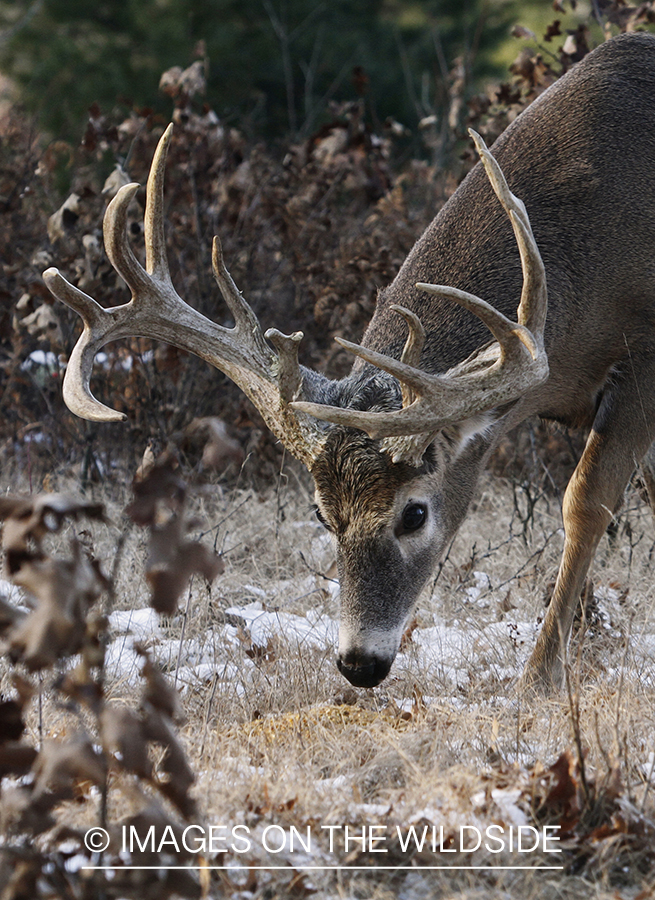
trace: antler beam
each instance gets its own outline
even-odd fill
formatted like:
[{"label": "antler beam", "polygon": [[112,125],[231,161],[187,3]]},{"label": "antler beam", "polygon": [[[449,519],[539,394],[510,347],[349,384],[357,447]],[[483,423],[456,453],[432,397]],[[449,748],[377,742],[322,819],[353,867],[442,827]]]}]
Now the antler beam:
[{"label": "antler beam", "polygon": [[212,261],[214,276],[235,321],[234,328],[224,327],[213,322],[188,305],[177,293],[171,281],[165,246],[163,200],[165,161],[172,134],[170,125],[158,143],[148,180],[144,224],[146,263],[145,270],[134,256],[127,237],[127,211],[139,185],[131,184],[122,187],[107,208],[103,225],[106,252],[113,266],[130,288],[132,299],[126,304],[106,309],[70,283],[54,267],[43,273],[44,281],[53,295],[78,313],[84,321],[84,329],[70,357],[63,385],[64,399],[71,411],[84,418],[103,422],[123,420],[125,416],[99,402],[91,393],[90,382],[95,355],[107,342],[133,335],[161,340],[193,353],[222,371],[241,388],[259,410],[271,431],[282,441],[290,452],[308,465],[315,459],[323,439],[317,423],[303,420],[290,408],[289,401],[301,395],[302,374],[298,361],[298,345],[302,337],[301,331],[287,337],[273,328],[266,333],[278,353],[267,344],[256,316],[237,288],[225,265],[219,238],[214,238]]}]

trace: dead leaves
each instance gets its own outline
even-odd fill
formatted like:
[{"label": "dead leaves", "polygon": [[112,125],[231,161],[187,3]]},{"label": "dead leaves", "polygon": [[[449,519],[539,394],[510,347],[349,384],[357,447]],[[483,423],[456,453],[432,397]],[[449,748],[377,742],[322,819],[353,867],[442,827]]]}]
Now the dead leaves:
[{"label": "dead leaves", "polygon": [[[0,779],[8,775],[23,775],[21,783],[2,784],[2,802],[0,806],[0,831],[5,843],[0,852],[0,875],[7,866],[6,857],[12,858],[13,841],[51,831],[50,841],[55,848],[62,839],[77,841],[84,854],[84,832],[62,825],[56,827],[55,808],[64,801],[90,797],[89,787],[123,789],[132,800],[141,800],[145,808],[122,824],[136,827],[141,840],[148,834],[140,826],[156,823],[158,832],[181,832],[180,817],[186,821],[198,811],[189,791],[195,779],[174,729],[174,719],[179,713],[179,697],[144,649],[137,648],[144,661],[142,673],[144,685],[138,710],[106,701],[101,690],[82,692],[76,680],[68,677],[59,682],[61,693],[86,707],[95,717],[98,739],[81,730],[68,739],[46,739],[39,752],[18,742],[23,733],[22,706],[29,698],[32,686],[23,680],[15,681],[19,699],[0,702]],[[119,855],[119,829],[102,819],[102,833],[108,836],[107,854],[115,868],[110,883],[102,883],[106,897],[142,897],[143,875],[124,868],[127,860]],[[23,875],[37,874],[46,880],[51,873],[60,877],[61,854],[40,853],[25,851]],[[175,886],[185,885],[184,896],[200,896],[199,884],[191,873],[174,873],[169,884],[168,872],[163,873],[163,882],[147,895],[160,900],[175,892]],[[177,854],[168,844],[165,849],[153,850],[148,861],[151,865],[164,866],[173,859],[177,864],[194,856],[187,850]],[[177,810],[173,815],[162,804],[142,789],[147,783]],[[15,900],[21,896],[23,880],[16,883],[16,892],[0,895]],[[114,887],[120,892],[114,895],[109,887]]]},{"label": "dead leaves", "polygon": [[34,541],[40,551],[42,541],[46,534],[59,531],[65,520],[75,520],[84,516],[104,522],[104,510],[101,504],[80,501],[65,494],[52,493],[39,495],[34,498],[8,495],[0,498],[0,518],[5,520],[2,544],[4,551],[8,554],[27,550],[29,541]]},{"label": "dead leaves", "polygon": [[14,583],[24,588],[37,603],[35,610],[14,627],[9,637],[8,654],[13,661],[22,661],[30,671],[39,670],[52,665],[57,659],[75,654],[81,649],[86,632],[86,613],[108,584],[96,561],[88,559],[76,541],[71,546],[72,553],[70,559],[35,559],[24,563],[14,577]]},{"label": "dead leaves", "polygon": [[187,522],[179,515],[173,513],[167,523],[159,525],[152,524],[150,534],[149,552],[146,564],[146,577],[152,590],[151,604],[156,611],[170,616],[176,611],[178,599],[185,589],[192,575],[199,574],[210,582],[225,569],[219,557],[203,545],[185,539],[186,532],[193,526],[193,522]]},{"label": "dead leaves", "polygon": [[50,216],[47,227],[48,237],[53,245],[58,241],[64,239],[69,235],[80,215],[80,197],[75,193],[71,193],[58,210]]},{"label": "dead leaves", "polygon": [[[173,828],[197,811],[190,791],[195,779],[174,727],[183,717],[178,694],[141,646],[134,648],[142,659],[143,691],[136,709],[105,699],[103,671],[108,618],[92,606],[110,585],[99,564],[77,537],[71,537],[67,557],[50,552],[51,537],[82,518],[105,522],[104,507],[55,493],[35,497],[0,497],[0,516],[4,521],[2,542],[7,572],[24,593],[29,612],[3,599],[0,603],[0,634],[5,654],[31,671],[43,671],[58,661],[79,654],[79,661],[52,684],[57,702],[76,715],[72,736],[45,739],[39,751],[25,742],[23,712],[35,689],[29,680],[14,675],[15,697],[0,697],[0,772],[2,799],[0,806],[0,836],[5,843],[0,851],[0,878],[5,870],[17,873],[1,897],[13,900],[29,895],[38,881],[68,877],[61,854],[38,853],[30,847],[17,862],[11,841],[50,833],[51,846],[58,847],[58,829],[77,842],[84,854],[83,832],[57,825],[56,810],[62,802],[90,796],[89,785],[105,791],[122,789],[156,812],[157,821]],[[153,533],[148,573],[164,577],[166,590],[154,590],[155,599],[165,595],[171,613],[190,573],[200,571],[213,578],[221,564],[216,556],[183,537],[193,524],[183,515],[187,489],[171,465],[159,464],[142,484],[133,510],[137,519],[149,523]],[[200,896],[199,884],[192,874],[172,871],[146,893],[158,900],[170,896],[183,884],[185,897]],[[124,869],[111,883],[101,882],[106,897],[145,897],[142,878]],[[154,863],[163,866],[171,851],[155,853]],[[115,855],[116,868],[125,867],[125,861]],[[103,819],[110,835],[118,830]],[[114,840],[107,852],[113,854]]]},{"label": "dead leaves", "polygon": [[65,742],[53,739],[45,742],[38,755],[32,770],[34,777],[32,795],[37,800],[48,795],[56,795],[60,797],[71,797],[74,785],[83,782],[100,785],[104,782],[106,775],[106,765],[103,757],[94,747],[90,739],[85,734],[81,734]]},{"label": "dead leaves", "polygon": [[13,662],[22,661],[31,672],[48,667],[60,658],[72,655],[81,649],[86,632],[86,617],[90,608],[109,584],[97,561],[90,558],[75,538],[70,543],[71,554],[68,558],[56,558],[46,554],[42,544],[46,535],[58,532],[67,519],[75,520],[82,516],[103,520],[105,515],[101,506],[78,501],[62,494],[45,494],[33,499],[11,496],[0,498],[0,518],[5,519],[2,542],[8,572],[14,583],[25,590],[33,610],[26,616],[3,602],[0,619],[9,626],[5,628],[6,649]]},{"label": "dead leaves", "polygon": [[95,750],[90,738],[82,733],[67,741],[51,740],[45,741],[40,751],[36,754],[30,771],[31,779],[27,784],[4,786],[2,794],[2,810],[0,816],[0,831],[5,834],[41,834],[56,823],[50,812],[60,803],[73,798],[81,784],[103,785],[106,775],[106,766],[103,756]]},{"label": "dead leaves", "polygon": [[[98,718],[100,735],[103,747],[117,768],[129,772],[150,783],[175,805],[182,815],[188,817],[195,812],[195,802],[188,793],[195,779],[174,729],[174,722],[183,720],[179,696],[143,648],[138,647],[137,651],[144,659],[142,674],[145,682],[138,710],[112,703],[104,704]],[[164,751],[157,769],[153,768],[150,744],[156,745]]]},{"label": "dead leaves", "polygon": [[180,105],[186,105],[191,98],[198,94],[204,94],[206,89],[205,66],[204,61],[198,60],[184,70],[178,66],[174,66],[163,73],[160,78],[159,89],[173,98],[184,98]]},{"label": "dead leaves", "polygon": [[[91,626],[88,613],[99,597],[109,586],[98,561],[89,556],[75,537],[70,541],[70,555],[66,558],[49,556],[42,545],[46,536],[59,532],[65,521],[74,522],[83,517],[104,521],[102,505],[80,501],[62,494],[46,494],[33,498],[9,496],[0,499],[0,519],[4,519],[2,543],[8,572],[15,584],[24,589],[33,608],[27,615],[4,601],[0,601],[0,631],[6,643],[5,648],[14,662],[22,661],[31,672],[48,667],[58,659],[77,653],[88,643],[87,662],[92,665],[102,663],[102,652],[97,639],[97,626]],[[224,569],[219,556],[203,545],[187,539],[187,532],[198,523],[185,517],[186,486],[169,455],[154,464],[148,475],[135,486],[135,499],[127,511],[136,523],[150,527],[150,537],[146,576],[152,590],[152,605],[158,612],[171,615],[176,611],[178,600],[193,574],[200,574],[211,582]]]},{"label": "dead leaves", "polygon": [[210,582],[225,569],[219,556],[204,545],[186,539],[187,532],[198,524],[195,520],[185,518],[186,484],[179,476],[176,463],[170,454],[164,452],[144,477],[134,485],[135,498],[125,511],[135,523],[148,527],[150,532],[146,576],[152,591],[151,605],[159,613],[171,615],[175,612],[179,598],[185,589],[192,575],[199,574]]},{"label": "dead leaves", "polygon": [[[484,102],[484,97],[475,97],[470,103],[468,124],[480,129],[489,142],[497,137],[518,113],[577,62],[584,58],[593,48],[591,22],[581,21],[579,13],[567,22],[573,27],[565,28],[565,21],[559,17],[548,24],[542,39],[548,46],[559,40],[560,47],[551,49],[540,44],[539,35],[521,24],[515,25],[511,31],[512,36],[527,43],[509,68],[513,78],[510,83],[503,83],[496,89],[493,101]],[[655,2],[649,1],[632,7],[623,0],[599,0],[594,6],[594,17],[598,23],[603,19],[607,37],[610,33],[610,25],[616,26],[620,32],[632,32],[655,22]],[[561,16],[567,15],[564,0],[553,0],[554,11]],[[572,0],[568,5],[571,13],[575,13],[576,3]]]},{"label": "dead leaves", "polygon": [[209,416],[195,419],[185,428],[182,437],[181,445],[186,451],[187,445],[202,444],[202,455],[201,460],[203,468],[222,473],[231,463],[241,467],[244,461],[244,453],[240,443],[230,436],[225,422],[221,418]]},{"label": "dead leaves", "polygon": [[531,774],[531,804],[535,821],[541,824],[556,824],[560,826],[561,847],[567,852],[568,865],[570,872],[592,871],[595,866],[611,864],[612,869],[618,873],[622,868],[645,871],[651,869],[655,861],[655,826],[631,800],[622,779],[619,764],[607,770],[604,778],[592,778],[579,758],[568,747],[548,769],[537,763]]},{"label": "dead leaves", "polygon": [[16,674],[13,679],[13,683],[18,695],[17,699],[0,699],[0,779],[8,775],[17,776],[23,776],[28,772],[33,764],[37,754],[36,750],[22,741],[25,728],[23,717],[23,710],[33,693],[32,684]]},{"label": "dead leaves", "polygon": [[125,706],[107,705],[102,710],[98,718],[101,739],[106,752],[112,755],[121,767],[143,779],[148,780],[152,777],[152,765],[149,758],[147,743],[142,721],[135,711]]}]

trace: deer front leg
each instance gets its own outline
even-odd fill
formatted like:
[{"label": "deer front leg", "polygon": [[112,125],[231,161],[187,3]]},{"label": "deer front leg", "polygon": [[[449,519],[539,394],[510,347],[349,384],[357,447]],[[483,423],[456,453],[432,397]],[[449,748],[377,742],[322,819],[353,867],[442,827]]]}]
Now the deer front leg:
[{"label": "deer front leg", "polygon": [[[566,490],[563,505],[565,544],[555,587],[537,643],[521,678],[520,688],[522,692],[546,693],[562,686],[571,626],[587,573],[599,542],[615,512],[621,505],[623,493],[632,473],[651,444],[654,421],[652,408],[635,407],[634,381],[624,382],[622,391],[620,381],[607,391],[600,406],[583,454]],[[627,387],[632,387],[631,397]]]}]

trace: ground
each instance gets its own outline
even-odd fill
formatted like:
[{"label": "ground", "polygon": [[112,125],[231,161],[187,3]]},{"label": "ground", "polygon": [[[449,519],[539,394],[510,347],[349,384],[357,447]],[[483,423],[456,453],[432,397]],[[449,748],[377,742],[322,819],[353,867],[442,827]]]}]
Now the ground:
[{"label": "ground", "polygon": [[[516,678],[532,646],[557,567],[562,541],[559,501],[545,494],[526,506],[521,487],[488,474],[474,508],[421,600],[389,678],[374,691],[350,688],[334,667],[339,600],[329,536],[313,517],[309,489],[293,477],[267,496],[206,486],[194,500],[201,540],[221,551],[226,569],[211,585],[194,577],[175,616],[162,618],[148,607],[149,593],[143,578],[144,538],[139,530],[130,530],[122,552],[109,619],[111,640],[105,663],[105,695],[110,700],[133,706],[141,679],[134,641],[142,643],[181,692],[185,720],[178,732],[195,777],[194,836],[213,834],[218,855],[206,852],[194,860],[222,867],[203,874],[207,895],[255,898],[313,895],[319,898],[528,897],[653,897],[655,653],[655,626],[650,563],[655,537],[651,513],[635,488],[629,490],[616,534],[602,543],[586,593],[586,613],[571,646],[569,687],[559,696],[524,702],[516,692]],[[150,796],[129,774],[113,774],[107,819],[115,826]],[[110,569],[122,523],[121,503],[105,496],[112,524],[94,528],[95,553]],[[61,702],[45,692],[39,712],[43,737],[62,733]],[[86,828],[95,823],[100,793],[92,787],[84,805],[62,806]],[[544,854],[544,826],[559,826],[560,843],[547,842]],[[538,851],[518,853],[515,842],[520,832],[523,849],[540,840]],[[40,724],[34,713],[29,725],[38,744]],[[480,849],[468,851],[481,835]]]}]

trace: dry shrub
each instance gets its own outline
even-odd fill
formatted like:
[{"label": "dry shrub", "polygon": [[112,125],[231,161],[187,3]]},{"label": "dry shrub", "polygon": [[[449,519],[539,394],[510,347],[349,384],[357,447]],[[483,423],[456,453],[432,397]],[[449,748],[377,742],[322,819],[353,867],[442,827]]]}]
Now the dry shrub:
[{"label": "dry shrub", "polygon": [[[331,337],[337,333],[359,338],[373,310],[377,290],[391,280],[419,232],[443,202],[443,185],[430,168],[417,162],[405,175],[394,176],[390,164],[392,138],[371,134],[358,104],[335,107],[333,122],[303,144],[289,147],[284,158],[262,144],[248,148],[237,130],[224,128],[210,110],[198,115],[187,106],[174,111],[175,130],[167,165],[167,244],[173,280],[183,298],[222,324],[227,314],[211,277],[210,252],[212,235],[220,233],[232,274],[264,325],[304,331],[303,359],[334,374],[343,374],[350,360],[335,357]],[[5,268],[7,301],[19,291],[22,298],[13,318],[7,318],[5,367],[13,373],[3,399],[12,412],[3,423],[5,450],[25,449],[25,429],[39,421],[39,446],[31,446],[35,457],[62,456],[86,446],[85,475],[97,477],[116,464],[110,457],[111,431],[58,417],[60,402],[56,394],[62,370],[57,357],[70,342],[77,325],[74,315],[54,304],[40,281],[40,271],[54,262],[72,281],[107,307],[130,299],[127,290],[119,285],[102,247],[101,222],[104,207],[120,185],[132,179],[144,183],[162,123],[137,114],[117,123],[93,109],[81,147],[69,147],[72,181],[69,195],[45,224],[44,197],[53,193],[62,157],[51,148],[41,156],[31,193],[41,200],[40,216],[19,251],[34,261],[29,270]],[[109,346],[98,367],[98,396],[131,415],[120,454],[153,438],[162,442],[189,423],[189,412],[226,419],[246,451],[257,450],[261,474],[272,475],[265,458],[277,468],[279,455],[251,406],[223,376],[171,347],[151,347],[150,342],[134,340],[122,347]],[[142,216],[137,207],[145,201],[141,191],[129,226],[136,251],[140,250]],[[107,156],[119,162],[106,181],[101,175]],[[50,356],[33,356],[25,367],[22,360],[38,347]],[[25,201],[16,197],[19,212]],[[8,229],[3,242],[13,240]]]},{"label": "dry shrub", "polygon": [[[137,828],[144,837],[151,826],[158,846],[168,833],[181,835],[185,824],[198,814],[190,789],[196,779],[175,731],[175,723],[184,720],[179,695],[141,644],[134,644],[143,685],[137,707],[114,701],[104,689],[108,620],[96,607],[101,595],[113,592],[113,584],[89,549],[90,532],[71,536],[69,558],[48,550],[47,539],[64,529],[89,520],[107,521],[101,504],[75,500],[63,493],[30,497],[8,496],[0,499],[5,569],[13,584],[23,589],[28,609],[4,600],[0,602],[2,648],[15,669],[10,682],[17,696],[0,702],[0,772],[2,797],[0,871],[3,900],[54,896],[57,891],[81,897],[144,897],[144,883],[149,884],[145,897],[201,897],[200,881],[189,871],[165,868],[154,884],[144,881],[144,871],[130,868],[122,851],[122,829]],[[184,536],[189,524],[184,513],[186,486],[166,457],[137,485],[139,492],[129,511],[133,519],[150,528],[150,554],[147,570],[152,589],[151,605],[172,614],[192,574],[199,571],[211,580],[223,569],[215,553]],[[59,668],[47,689],[66,712],[52,737],[42,740],[37,750],[26,738],[25,714],[38,685],[20,672],[39,673],[42,681]],[[196,854],[183,850],[175,852],[168,845],[130,854],[131,865],[162,866],[195,858]],[[83,804],[96,819],[98,844],[88,844],[90,832],[82,827],[83,815],[75,815],[76,825],[64,813],[70,800]],[[108,815],[108,804],[123,806],[126,813],[119,822]],[[101,855],[111,872],[97,867]],[[68,864],[74,856],[88,868]]]},{"label": "dry shrub", "polygon": [[[4,499],[7,570],[35,595],[31,611],[11,600],[0,603],[0,626],[9,654],[0,709],[0,774],[2,793],[0,876],[4,900],[57,896],[238,896],[487,897],[584,897],[650,896],[654,866],[652,598],[650,561],[655,543],[650,515],[632,491],[612,537],[599,553],[578,626],[586,641],[573,640],[569,696],[522,706],[512,690],[528,651],[562,550],[558,495],[577,449],[539,425],[500,447],[493,466],[503,477],[483,482],[479,502],[421,600],[392,674],[375,693],[350,689],[334,671],[331,639],[309,640],[337,618],[331,552],[309,512],[310,501],[292,469],[280,470],[277,451],[248,404],[224,380],[171,350],[136,341],[107,353],[98,393],[116,407],[131,410],[125,446],[177,442],[196,471],[231,458],[238,470],[244,450],[278,480],[274,493],[229,493],[218,487],[190,497],[177,468],[155,468],[132,512],[150,528],[148,539],[85,521],[100,514],[98,504],[58,498]],[[329,348],[331,334],[359,338],[380,287],[389,281],[418,233],[459,179],[417,161],[399,176],[390,164],[390,138],[370,133],[357,105],[335,109],[333,124],[282,155],[265,146],[247,147],[237,131],[224,129],[210,110],[195,111],[181,98],[168,174],[168,245],[174,279],[182,294],[214,319],[223,320],[209,276],[209,240],[220,231],[232,271],[266,326],[304,329],[306,360],[341,375],[348,362]],[[125,454],[108,431],[60,416],[58,360],[24,369],[20,361],[32,350],[70,345],[74,317],[52,305],[38,274],[53,260],[105,306],[124,298],[100,246],[100,220],[107,196],[128,178],[143,181],[162,124],[135,113],[117,123],[93,109],[81,149],[55,144],[42,154],[25,122],[15,118],[3,149],[1,242],[6,251],[2,290],[3,451],[9,465],[28,473],[49,461],[53,490],[83,447],[82,480],[109,483],[111,518],[116,516],[116,474]],[[166,870],[170,857],[143,852],[137,861],[157,866],[160,874],[127,872],[111,844],[112,881],[71,867],[89,823],[105,823],[115,843],[120,823],[175,832],[198,815],[213,823],[246,824],[257,837],[266,826],[385,825],[395,837],[383,859],[397,870],[374,869],[380,858],[357,847],[331,854],[321,832],[317,860],[366,867],[360,873],[299,872],[292,857],[276,857],[290,868],[279,874],[254,869],[272,861],[257,845],[242,861],[251,871],[214,873],[204,884],[189,871]],[[564,839],[561,873],[420,871],[444,857],[402,848],[409,827],[444,825],[447,844],[470,821],[560,825]],[[557,67],[536,50],[521,54],[510,82],[470,104],[470,118],[489,140],[586,48],[586,33],[580,28],[561,52]],[[191,551],[188,506],[215,522],[210,532],[227,565],[214,588],[188,576],[195,567],[209,575],[218,568],[212,551]],[[123,660],[107,666],[106,652],[122,640],[140,655],[144,684],[134,705],[134,681]],[[133,641],[137,615],[154,590],[154,603],[172,615],[147,624],[146,648]],[[611,3],[598,7],[625,29],[651,16],[651,3],[635,9]],[[47,206],[67,163],[73,162],[71,190]],[[190,410],[223,417],[185,430]],[[186,723],[179,722],[179,699],[158,668],[183,689]],[[60,547],[74,517],[76,533],[67,556]],[[109,578],[94,561],[98,554],[115,561]],[[141,216],[135,211],[131,229],[138,248]],[[224,437],[226,419],[243,450]],[[108,645],[106,613],[118,637]],[[201,433],[214,434],[215,446],[208,452]],[[121,163],[107,180],[106,158]],[[550,460],[547,470],[536,462],[544,448]],[[474,863],[499,862],[480,852]],[[98,594],[110,592],[100,613]]]},{"label": "dry shrub", "polygon": [[[171,782],[197,807],[185,820],[248,829],[253,844],[248,854],[218,854],[213,865],[290,866],[283,871],[216,870],[210,877],[209,896],[314,891],[320,898],[334,896],[335,872],[301,870],[306,863],[363,866],[341,876],[353,897],[416,890],[422,895],[482,896],[482,887],[509,896],[603,896],[602,892],[645,884],[652,861],[653,800],[648,758],[653,710],[653,668],[646,655],[652,624],[649,554],[655,541],[649,513],[636,493],[630,493],[623,518],[633,536],[628,569],[625,542],[600,548],[594,578],[595,622],[588,621],[584,656],[573,642],[572,696],[522,706],[513,695],[513,684],[534,638],[540,594],[558,566],[560,518],[556,500],[544,493],[535,505],[527,536],[516,518],[509,484],[497,478],[484,481],[479,503],[446,558],[438,580],[421,598],[414,626],[388,679],[375,691],[356,690],[344,684],[333,663],[334,630],[320,631],[338,615],[330,580],[332,553],[310,511],[310,498],[293,484],[264,497],[248,491],[237,496],[218,487],[189,492],[177,468],[169,468],[151,470],[158,494],[151,503],[147,482],[137,503],[138,517],[159,522],[174,514],[214,521],[213,540],[222,551],[226,570],[210,589],[196,578],[182,595],[183,609],[147,628],[148,676],[135,710],[135,677],[128,673],[129,644],[144,640],[136,626],[137,606],[150,600],[133,592],[147,551],[141,535],[128,529],[113,579],[114,611],[106,607],[114,634],[100,693],[78,674],[82,665],[65,666],[57,694],[48,678],[41,687],[46,733],[63,747],[62,763],[53,743],[35,765],[33,685],[19,681],[0,711],[10,742],[2,750],[18,754],[33,820],[44,821],[37,797],[54,821],[27,853],[16,832],[9,837],[10,857],[28,881],[35,871],[53,871],[80,848],[80,834],[101,817],[99,792],[74,786],[100,778],[93,765],[110,767],[108,821],[143,829],[185,824],[163,794]],[[420,867],[444,864],[444,854],[407,844],[409,830],[444,826],[445,847],[452,847],[461,824],[514,824],[561,826],[563,855],[529,856],[530,863],[562,863],[564,871],[550,873],[546,893],[541,873],[494,869],[481,875],[452,870],[427,872]],[[266,853],[260,838],[267,826],[313,833],[313,856]],[[347,825],[353,835],[372,824],[387,827],[384,857],[343,843],[343,831],[336,832],[332,853],[324,825]],[[162,690],[155,663],[181,689],[187,720],[167,755],[160,752],[178,703],[169,689]],[[513,855],[448,855],[446,864],[516,864]],[[95,552],[111,560],[117,541],[99,521]],[[153,885],[151,896],[194,896],[192,888],[169,881]],[[150,883],[121,872],[116,883],[126,897]],[[4,773],[3,808],[14,810],[16,782]],[[51,760],[62,786],[43,787]],[[80,725],[101,739],[79,744]],[[168,859],[145,854],[138,863],[164,865]],[[75,528],[89,546],[88,525],[81,517]],[[120,621],[136,620],[132,637],[121,633]],[[116,522],[120,513],[113,498],[107,515]],[[154,696],[159,704],[156,724],[149,718]],[[99,653],[96,638],[82,653]],[[65,544],[56,531],[43,538]],[[75,713],[68,725],[62,703]],[[120,666],[115,653],[126,640]],[[198,776],[191,787],[188,765]],[[144,747],[159,746],[154,757]]]},{"label": "dry shrub", "polygon": [[[360,102],[332,105],[332,119],[303,143],[283,147],[247,144],[239,130],[222,124],[214,112],[194,99],[203,92],[198,69],[164,72],[161,89],[171,97],[176,128],[167,169],[167,244],[174,284],[190,303],[222,324],[227,315],[210,276],[211,236],[219,232],[232,273],[264,325],[305,332],[301,360],[334,376],[346,374],[352,359],[331,340],[337,335],[358,341],[373,310],[377,291],[391,281],[415,240],[475,160],[471,145],[444,169],[413,159],[400,168],[394,158],[396,136],[393,127],[373,129]],[[108,199],[127,181],[144,182],[162,125],[145,110],[133,110],[125,119],[93,107],[79,146],[54,141],[44,149],[18,112],[5,121],[0,156],[0,250],[4,264],[0,279],[0,368],[6,373],[0,443],[8,466],[38,473],[74,463],[84,482],[105,477],[125,458],[130,471],[149,440],[161,445],[195,416],[215,416],[227,424],[246,458],[256,454],[257,464],[247,462],[245,477],[270,481],[279,468],[280,452],[251,406],[222,375],[171,348],[136,340],[108,349],[97,369],[97,395],[131,416],[119,439],[116,428],[83,424],[63,413],[59,393],[62,365],[78,325],[73,314],[55,305],[41,281],[41,272],[52,263],[106,307],[129,299],[107,260],[102,246],[101,219]],[[591,48],[590,29],[584,22],[566,30],[564,4],[559,4],[558,17],[541,41],[523,28],[515,33],[528,42],[511,68],[510,79],[469,100],[460,121],[453,118],[446,146],[461,148],[465,125],[473,125],[491,143],[509,121]],[[635,8],[605,1],[594,9],[608,27],[630,30],[652,21],[652,2]],[[138,195],[129,229],[140,253],[142,192]]]}]

